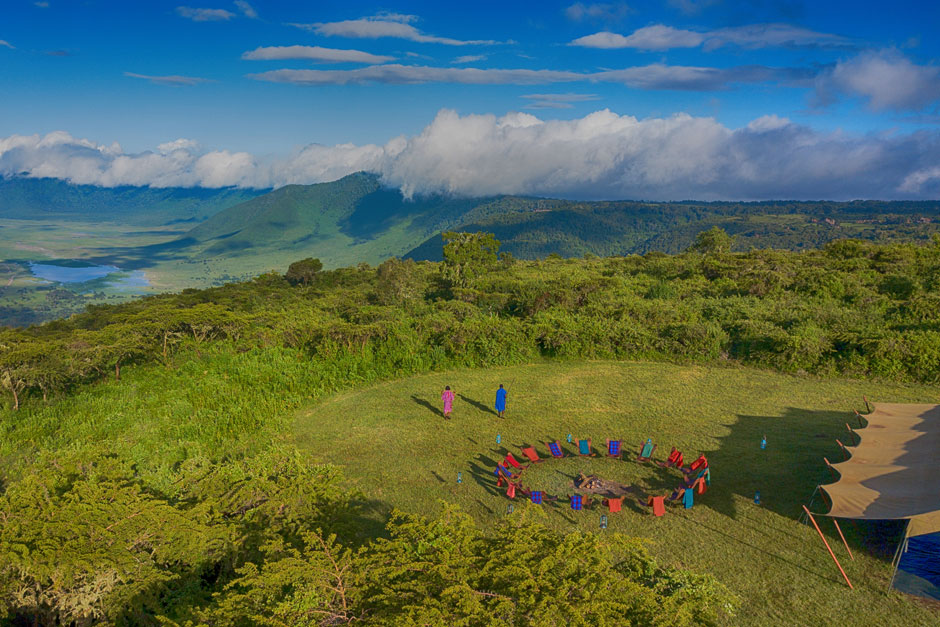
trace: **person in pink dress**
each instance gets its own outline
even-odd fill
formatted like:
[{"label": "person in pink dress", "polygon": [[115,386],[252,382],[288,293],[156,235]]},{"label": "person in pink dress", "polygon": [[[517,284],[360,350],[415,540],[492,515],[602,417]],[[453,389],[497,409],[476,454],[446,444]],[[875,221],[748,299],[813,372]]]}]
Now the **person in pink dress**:
[{"label": "person in pink dress", "polygon": [[451,386],[445,386],[445,389],[442,393],[441,398],[443,402],[444,407],[443,412],[445,419],[449,419],[452,410],[452,406],[454,399],[454,394],[450,387]]}]

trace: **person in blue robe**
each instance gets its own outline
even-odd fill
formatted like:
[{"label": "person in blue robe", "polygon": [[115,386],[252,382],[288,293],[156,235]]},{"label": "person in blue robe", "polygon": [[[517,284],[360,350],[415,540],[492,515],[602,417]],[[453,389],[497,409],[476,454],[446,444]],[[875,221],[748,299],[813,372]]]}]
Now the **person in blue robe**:
[{"label": "person in blue robe", "polygon": [[501,383],[496,393],[495,409],[499,418],[502,418],[504,413],[506,409],[506,405],[507,391]]}]

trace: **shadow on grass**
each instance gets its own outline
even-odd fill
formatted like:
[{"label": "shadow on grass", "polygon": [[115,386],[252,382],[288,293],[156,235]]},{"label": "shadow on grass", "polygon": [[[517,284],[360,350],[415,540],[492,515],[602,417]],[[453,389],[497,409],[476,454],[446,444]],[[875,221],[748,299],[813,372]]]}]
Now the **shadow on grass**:
[{"label": "shadow on grass", "polygon": [[726,538],[734,543],[751,548],[780,562],[785,563],[796,568],[826,581],[841,584],[842,580],[829,574],[825,574],[808,568],[803,564],[788,559],[780,556],[772,552],[767,551],[765,547],[757,546],[728,533],[718,528],[709,525],[699,520],[693,520],[684,514],[681,509],[674,514],[685,519],[694,525],[702,527]]},{"label": "shadow on grass", "polygon": [[496,411],[492,408],[466,396],[462,394],[457,394],[458,398],[482,412],[490,414],[497,416]]},{"label": "shadow on grass", "polygon": [[420,398],[412,394],[411,398],[415,403],[427,409],[437,416],[443,417],[443,411],[425,399]]},{"label": "shadow on grass", "polygon": [[503,494],[503,489],[497,486],[497,478],[494,472],[497,462],[483,454],[479,454],[474,461],[469,462],[470,475],[477,484],[487,492],[491,496]]},{"label": "shadow on grass", "polygon": [[[789,519],[799,519],[803,505],[808,503],[817,485],[831,483],[834,479],[823,460],[824,456],[834,463],[843,459],[842,450],[836,442],[836,437],[844,441],[848,434],[845,424],[854,417],[847,411],[820,411],[789,407],[779,416],[739,415],[737,422],[725,426],[730,433],[719,438],[718,450],[704,451],[709,461],[711,486],[698,503],[737,520],[734,495],[753,500],[756,490],[761,492],[761,506]],[[699,451],[686,451],[686,460],[694,459]],[[760,443],[763,436],[767,437],[767,448],[761,451]],[[816,506],[817,512],[827,506]]]}]

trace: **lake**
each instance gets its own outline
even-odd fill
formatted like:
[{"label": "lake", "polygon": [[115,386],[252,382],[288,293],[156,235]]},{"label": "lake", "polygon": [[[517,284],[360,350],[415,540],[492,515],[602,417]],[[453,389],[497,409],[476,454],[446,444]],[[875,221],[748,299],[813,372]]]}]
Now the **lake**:
[{"label": "lake", "polygon": [[61,283],[82,283],[107,278],[105,284],[120,291],[132,291],[147,287],[149,284],[143,271],[132,271],[126,272],[113,265],[98,265],[85,262],[70,260],[65,260],[60,262],[29,262],[29,268],[33,275],[47,281]]}]

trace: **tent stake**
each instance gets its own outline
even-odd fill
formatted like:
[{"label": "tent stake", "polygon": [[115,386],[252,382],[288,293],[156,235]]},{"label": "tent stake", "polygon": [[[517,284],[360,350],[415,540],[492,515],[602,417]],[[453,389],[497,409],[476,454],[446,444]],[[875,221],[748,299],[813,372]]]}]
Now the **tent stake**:
[{"label": "tent stake", "polygon": [[859,426],[860,428],[863,427],[862,418],[861,414],[856,410],[855,409],[855,414],[859,422]]},{"label": "tent stake", "polygon": [[863,399],[866,405],[866,409],[868,413],[871,413],[871,409],[869,403],[869,402],[866,396],[863,396]]},{"label": "tent stake", "polygon": [[831,548],[821,531],[821,530],[810,512],[804,504],[803,508],[810,520],[813,524],[824,543],[830,555],[839,569],[850,589],[854,590],[853,586]]},{"label": "tent stake", "polygon": [[838,443],[842,450],[846,461],[847,460],[848,460],[850,456],[846,449],[845,445],[837,438],[836,441]]},{"label": "tent stake", "polygon": [[854,561],[854,556],[844,536],[842,531],[835,518],[831,518],[849,554],[851,559]]}]

